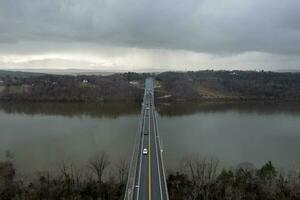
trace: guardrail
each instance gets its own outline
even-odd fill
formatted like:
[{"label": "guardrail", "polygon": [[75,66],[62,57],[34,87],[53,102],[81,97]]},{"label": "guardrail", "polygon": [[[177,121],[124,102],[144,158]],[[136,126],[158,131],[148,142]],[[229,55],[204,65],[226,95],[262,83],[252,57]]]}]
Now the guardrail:
[{"label": "guardrail", "polygon": [[166,196],[166,200],[169,200],[169,196],[168,191],[166,180],[167,180],[166,177],[165,170],[164,165],[165,167],[162,153],[162,149],[160,141],[160,137],[158,129],[157,121],[157,117],[156,116],[157,112],[155,110],[154,115],[155,115],[156,131],[158,139],[158,143],[160,154],[161,165],[163,176],[163,182]]}]

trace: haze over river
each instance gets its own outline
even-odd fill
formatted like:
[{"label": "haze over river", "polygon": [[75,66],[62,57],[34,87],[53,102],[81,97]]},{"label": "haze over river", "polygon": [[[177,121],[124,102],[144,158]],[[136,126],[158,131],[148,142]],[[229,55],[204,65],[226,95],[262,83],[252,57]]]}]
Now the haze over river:
[{"label": "haze over river", "polygon": [[[194,154],[205,157],[216,157],[224,166],[231,167],[240,163],[249,162],[258,167],[270,159],[279,168],[290,168],[300,163],[300,104],[291,103],[190,103],[160,104],[156,106],[159,113],[158,124],[164,150],[164,158],[167,169],[173,169],[178,167],[184,157]],[[79,169],[86,169],[90,158],[102,152],[107,153],[112,163],[116,163],[123,158],[130,161],[139,120],[140,104],[124,104],[116,103],[94,104],[64,103],[8,104],[3,102],[0,106],[0,160],[4,160],[7,153],[12,155],[19,175],[24,176],[30,176],[39,171],[56,171],[64,164],[71,164]]]}]

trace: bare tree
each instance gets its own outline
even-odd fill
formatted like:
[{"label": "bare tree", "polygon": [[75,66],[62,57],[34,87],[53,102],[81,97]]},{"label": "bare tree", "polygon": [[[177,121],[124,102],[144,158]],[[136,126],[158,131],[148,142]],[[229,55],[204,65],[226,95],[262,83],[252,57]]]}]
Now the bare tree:
[{"label": "bare tree", "polygon": [[128,164],[126,160],[125,159],[121,159],[116,165],[116,167],[118,178],[120,184],[125,184],[126,180],[127,180],[128,172]]},{"label": "bare tree", "polygon": [[76,168],[72,165],[68,166],[64,164],[63,165],[60,170],[61,178],[65,181],[63,182],[67,183],[71,185],[75,185],[78,186],[80,185],[80,181],[82,177],[82,174],[81,174],[79,169]]},{"label": "bare tree", "polygon": [[189,175],[194,182],[197,182],[202,185],[213,181],[215,180],[218,174],[219,170],[219,160],[215,158],[211,157],[207,158],[206,157],[194,156],[190,156],[184,159],[184,168],[188,170],[185,172]]},{"label": "bare tree", "polygon": [[210,186],[216,179],[218,175],[219,169],[219,160],[212,157],[208,158],[204,157],[202,157],[195,155],[197,156],[189,156],[185,159],[184,163],[184,167],[187,175],[190,176],[194,189],[192,196],[193,196],[193,199],[197,199],[199,196],[203,196],[204,199],[209,199],[209,195],[208,191],[210,190]]},{"label": "bare tree", "polygon": [[97,155],[92,158],[89,162],[89,167],[92,171],[97,177],[99,182],[101,183],[102,181],[103,174],[107,166],[110,164],[107,154],[103,153],[99,154],[101,155]]},{"label": "bare tree", "polygon": [[6,151],[5,154],[5,161],[0,161],[0,187],[2,184],[3,181],[4,183],[5,184],[12,183],[16,173],[14,166],[14,158],[13,154],[9,151]]}]

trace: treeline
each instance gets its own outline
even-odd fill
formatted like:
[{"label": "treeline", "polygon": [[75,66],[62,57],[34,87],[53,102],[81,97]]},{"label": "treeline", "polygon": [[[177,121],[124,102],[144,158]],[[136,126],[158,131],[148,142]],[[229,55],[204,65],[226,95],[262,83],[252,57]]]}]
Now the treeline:
[{"label": "treeline", "polygon": [[175,200],[256,200],[296,200],[300,199],[300,174],[299,169],[286,174],[277,170],[271,162],[268,162],[258,169],[251,164],[247,163],[241,164],[235,168],[231,169],[222,169],[218,160],[211,158],[205,158],[193,157],[184,161],[182,169],[169,174],[167,181],[170,199]]},{"label": "treeline", "polygon": [[33,181],[25,180],[16,178],[16,171],[12,160],[8,159],[0,163],[0,200],[39,200],[43,199],[52,200],[95,200],[99,199],[108,200],[118,200],[122,198],[125,191],[128,169],[128,165],[126,161],[122,160],[118,163],[112,166],[107,155],[103,153],[90,159],[89,163],[87,163],[88,172],[83,173],[72,166],[62,166],[61,169],[57,175],[50,174],[49,172],[37,173],[38,174]]},{"label": "treeline", "polygon": [[172,72],[164,72],[159,74],[141,73],[135,73],[131,72],[106,76],[85,75],[77,76],[48,75],[32,76],[23,76],[19,77],[13,76],[6,76],[0,77],[0,100],[11,101],[23,100],[32,101],[64,101],[85,102],[120,101],[141,101],[143,94],[143,83],[145,78],[151,76],[155,78],[156,82],[155,96],[158,101],[176,101],[223,100],[300,100],[300,73],[285,73],[246,71],[208,71]]},{"label": "treeline", "polygon": [[156,79],[160,81],[163,89],[173,96],[173,99],[188,100],[210,99],[211,100],[221,99],[228,100],[300,100],[300,73],[285,73],[246,71],[209,71],[183,72],[167,72],[157,75]]},{"label": "treeline", "polygon": [[69,76],[51,75],[24,77],[15,77],[7,76],[2,78],[2,88],[0,91],[0,99],[7,101],[54,101],[77,102],[92,102],[115,101],[125,101],[130,102],[140,100],[144,90],[131,86],[128,80],[122,75],[116,74],[109,76]]},{"label": "treeline", "polygon": [[[272,163],[268,162],[258,169],[248,163],[241,164],[234,168],[230,169],[222,168],[219,161],[213,158],[202,158],[193,156],[186,159],[182,162],[182,166],[174,172],[169,172],[167,179],[168,189],[170,200],[296,200],[300,199],[300,173],[299,169],[285,173],[276,169]],[[40,173],[35,181],[27,181],[15,178],[16,172],[12,161],[8,160],[0,163],[0,200],[38,200],[43,199],[56,200],[61,199],[68,200],[91,199],[118,200],[123,199],[127,180],[128,164],[122,161],[112,167],[106,154],[101,154],[92,159],[87,163],[90,173],[83,174],[76,170],[71,166],[67,167],[63,166],[59,174],[55,176],[48,173]],[[108,171],[112,171],[109,176],[104,176]]]}]

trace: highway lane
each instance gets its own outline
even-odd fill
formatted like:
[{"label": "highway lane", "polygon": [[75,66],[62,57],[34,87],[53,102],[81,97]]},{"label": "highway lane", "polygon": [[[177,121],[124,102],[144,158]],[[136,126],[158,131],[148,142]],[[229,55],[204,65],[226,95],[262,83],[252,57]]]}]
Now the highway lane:
[{"label": "highway lane", "polygon": [[160,155],[161,151],[158,144],[158,139],[155,115],[154,96],[153,79],[146,79],[145,84],[145,89],[144,110],[146,119],[143,127],[142,146],[141,150],[145,149],[149,150],[147,155],[142,155],[140,161],[140,165],[141,169],[140,174],[138,179],[140,180],[139,189],[138,199],[141,200],[147,199],[149,200],[153,199],[157,200],[162,199],[167,199],[163,191],[162,185],[162,181],[164,181],[164,177],[162,177],[162,166],[160,161],[161,159]]},{"label": "highway lane", "polygon": [[[165,177],[163,162],[162,157],[162,152],[160,146],[160,141],[158,132],[156,115],[154,103],[154,84],[152,78],[147,78],[145,82],[145,90],[141,113],[142,117],[141,125],[139,134],[139,143],[137,147],[137,150],[133,157],[138,159],[132,163],[134,170],[131,174],[134,174],[128,178],[134,181],[132,183],[127,185],[127,190],[125,194],[125,200],[129,199],[138,200],[168,200],[168,196]],[[143,155],[143,149],[147,149],[148,153]]]},{"label": "highway lane", "polygon": [[[153,108],[153,113],[152,117],[153,123],[153,130],[154,136],[153,138],[154,144],[156,148],[156,156],[157,164],[154,166],[157,166],[158,174],[157,172],[159,182],[160,184],[160,199],[168,200],[169,199],[168,195],[166,179],[165,173],[163,160],[162,155],[162,151],[161,147],[159,134],[157,124],[157,120],[156,115],[155,108]],[[154,97],[153,98],[154,100]]]},{"label": "highway lane", "polygon": [[[149,155],[151,155],[151,148],[149,145],[149,141],[151,141],[151,134],[149,130],[150,128],[149,120],[150,112],[149,113],[150,100],[148,91],[150,88],[149,82],[145,81],[145,96],[143,104],[143,107],[145,115],[145,122],[143,125],[142,138],[142,142],[140,165],[140,174],[138,175],[139,185],[138,199],[142,200],[146,199],[144,200],[153,198],[151,197],[152,193],[151,192],[150,193],[152,184],[151,177],[151,169],[149,166],[151,162]],[[143,149],[147,149],[148,150],[148,154],[147,155],[143,155],[142,153]]]},{"label": "highway lane", "polygon": [[[146,94],[145,92],[144,99],[142,109],[142,116],[143,118],[141,132],[138,134],[141,134],[139,147],[138,154],[137,166],[135,166],[136,168],[136,176],[134,184],[135,186],[134,185],[133,199],[139,199],[140,195],[139,196],[140,193],[145,194],[147,193],[146,188],[146,187],[139,188],[141,187],[139,186],[145,184],[146,183],[142,180],[141,182],[141,177],[142,177],[146,176],[147,168],[146,170],[143,164],[142,166],[142,162],[143,156],[142,152],[146,144],[147,147],[147,138],[144,137],[144,133],[146,130],[146,118],[147,114],[145,106],[146,98]],[[141,189],[141,193],[140,191]]]}]

